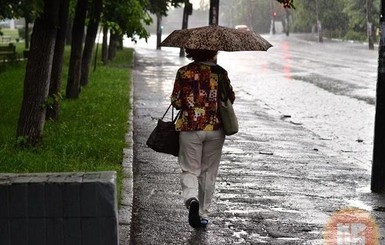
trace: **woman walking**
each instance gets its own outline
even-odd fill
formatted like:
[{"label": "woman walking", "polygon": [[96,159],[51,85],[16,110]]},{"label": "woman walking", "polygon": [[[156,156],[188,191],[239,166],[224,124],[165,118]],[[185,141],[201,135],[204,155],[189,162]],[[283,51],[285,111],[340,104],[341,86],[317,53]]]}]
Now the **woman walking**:
[{"label": "woman walking", "polygon": [[171,103],[176,109],[181,110],[180,116],[176,123],[176,130],[180,132],[180,149],[178,159],[182,172],[180,177],[184,201],[186,206],[189,210],[188,222],[194,228],[205,228],[208,223],[208,214],[215,187],[215,183],[217,175],[225,137],[223,130],[218,108],[219,94],[218,87],[218,81],[220,77],[228,96],[233,104],[235,98],[234,93],[227,74],[227,71],[215,63],[216,58],[218,51],[191,49],[186,49],[186,56],[194,61],[193,62],[180,68],[177,73],[171,98]]}]

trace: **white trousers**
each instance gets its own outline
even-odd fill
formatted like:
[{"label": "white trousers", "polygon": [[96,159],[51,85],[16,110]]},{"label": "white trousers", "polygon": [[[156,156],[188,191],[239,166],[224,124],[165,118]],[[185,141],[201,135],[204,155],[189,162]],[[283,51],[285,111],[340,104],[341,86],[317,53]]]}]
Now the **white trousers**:
[{"label": "white trousers", "polygon": [[179,136],[180,144],[180,148],[178,160],[182,171],[181,176],[181,181],[183,196],[185,202],[192,198],[198,198],[200,205],[200,217],[207,218],[208,213],[215,187],[215,184],[217,175],[225,137],[224,133],[221,129],[216,131],[182,131]]}]

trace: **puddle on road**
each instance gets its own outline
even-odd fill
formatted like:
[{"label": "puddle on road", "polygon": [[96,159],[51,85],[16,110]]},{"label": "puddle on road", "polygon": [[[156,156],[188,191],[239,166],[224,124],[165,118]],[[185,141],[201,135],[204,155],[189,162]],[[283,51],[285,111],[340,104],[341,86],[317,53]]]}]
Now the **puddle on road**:
[{"label": "puddle on road", "polygon": [[277,239],[277,240],[290,241],[297,241],[301,239],[297,238],[292,238],[284,237],[280,237],[278,238]]},{"label": "puddle on road", "polygon": [[255,242],[268,244],[269,242],[266,240],[270,238],[267,236],[262,236],[258,234],[254,233],[251,233],[253,234],[249,234],[251,235],[249,236],[252,241]]},{"label": "puddle on road", "polygon": [[[224,213],[237,214],[245,214],[260,213],[270,211],[266,209],[249,209],[247,210],[225,210]],[[236,219],[239,220],[239,218]]]},{"label": "puddle on road", "polygon": [[223,148],[223,152],[225,153],[236,154],[240,154],[245,153],[243,152],[245,151],[240,148],[228,146],[225,145]]},{"label": "puddle on road", "polygon": [[370,187],[371,186],[365,186],[363,187],[357,188],[356,191],[360,193],[366,194],[368,193],[372,193]]},{"label": "puddle on road", "polygon": [[246,231],[242,230],[241,231],[233,232],[233,236],[238,237],[236,238],[241,238],[242,235],[247,236],[248,234]]},{"label": "puddle on road", "polygon": [[271,210],[278,211],[278,212],[291,213],[303,213],[303,212],[296,210],[287,209],[281,208],[271,208]]},{"label": "puddle on road", "polygon": [[242,230],[238,231],[234,231],[232,236],[237,238],[239,239],[241,239],[233,244],[243,244],[246,242],[244,238],[241,237],[244,236],[245,236],[255,243],[262,244],[266,244],[270,243],[266,240],[270,238],[267,236],[261,236],[260,234],[254,233],[248,234],[245,230]]},{"label": "puddle on road", "polygon": [[367,204],[360,200],[348,200],[348,205],[352,206],[353,207],[354,207],[368,211],[373,211],[373,207]]},{"label": "puddle on road", "polygon": [[[233,244],[239,244],[245,242],[245,239],[242,237],[247,237],[254,242],[263,243],[269,243],[269,240],[271,240],[271,237],[269,236],[261,236],[260,234],[256,233],[252,233],[250,234],[244,230],[239,230],[241,231],[233,231],[233,235],[232,236],[237,238],[239,239],[241,239]],[[275,239],[283,241],[299,241],[302,239],[295,237],[274,237]]]}]

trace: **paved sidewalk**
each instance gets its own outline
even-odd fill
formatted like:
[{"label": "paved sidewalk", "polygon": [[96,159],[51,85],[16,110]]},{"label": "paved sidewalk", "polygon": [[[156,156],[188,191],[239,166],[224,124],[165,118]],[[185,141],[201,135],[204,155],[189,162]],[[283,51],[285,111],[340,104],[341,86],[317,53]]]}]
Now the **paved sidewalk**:
[{"label": "paved sidewalk", "polygon": [[[370,171],[361,167],[351,159],[346,159],[328,146],[328,142],[301,126],[287,120],[263,102],[249,97],[238,96],[235,103],[240,123],[240,133],[227,138],[220,168],[210,224],[207,230],[194,230],[187,224],[187,213],[180,195],[179,174],[180,172],[176,157],[154,152],[145,145],[147,138],[168,105],[176,70],[189,60],[178,57],[178,52],[165,49],[160,51],[149,49],[137,48],[133,79],[133,158],[132,162],[133,184],[133,197],[131,201],[129,192],[124,194],[125,200],[122,208],[126,213],[121,214],[121,227],[127,232],[121,232],[121,244],[324,244],[323,233],[326,224],[337,211],[355,207],[369,212],[379,227],[379,244],[385,244],[385,196],[369,193]],[[132,207],[132,220],[129,215]],[[127,230],[131,226],[131,235]],[[358,235],[349,234],[359,239]]]}]

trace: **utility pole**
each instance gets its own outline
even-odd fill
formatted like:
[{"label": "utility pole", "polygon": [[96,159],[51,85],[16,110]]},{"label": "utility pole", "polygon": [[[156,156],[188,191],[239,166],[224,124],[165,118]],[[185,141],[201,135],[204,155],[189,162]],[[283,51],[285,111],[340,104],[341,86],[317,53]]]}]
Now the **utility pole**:
[{"label": "utility pole", "polygon": [[219,0],[210,0],[209,20],[209,25],[218,25],[219,19]]},{"label": "utility pole", "polygon": [[377,193],[385,193],[385,126],[384,128],[385,120],[385,0],[381,0],[381,4],[380,25],[380,41],[379,48],[378,69],[376,101],[375,125],[372,169],[371,184],[371,188],[372,192]]},{"label": "utility pole", "polygon": [[[193,8],[192,4],[188,1],[190,0],[186,0],[185,3],[183,15],[182,28],[183,29],[187,29],[188,27],[188,16],[192,14]],[[185,53],[184,48],[181,48],[180,51],[180,57],[185,57]]]}]

